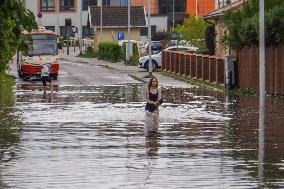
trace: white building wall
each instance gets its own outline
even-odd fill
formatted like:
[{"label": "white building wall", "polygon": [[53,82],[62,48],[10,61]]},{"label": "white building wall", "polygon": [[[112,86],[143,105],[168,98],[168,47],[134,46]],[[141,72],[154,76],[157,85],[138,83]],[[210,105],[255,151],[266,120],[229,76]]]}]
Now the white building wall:
[{"label": "white building wall", "polygon": [[71,18],[72,20],[72,25],[78,27],[78,32],[79,33],[75,34],[75,38],[82,37],[82,26],[86,26],[87,24],[88,11],[82,11],[82,0],[77,0],[77,8],[76,12],[59,12],[60,7],[56,6],[56,11],[54,12],[42,12],[42,16],[43,15],[41,19],[37,18],[37,15],[39,11],[39,0],[26,0],[25,5],[26,3],[26,8],[33,12],[36,18],[36,20],[39,25],[46,26],[55,26],[55,31],[59,36],[60,34],[60,26],[65,26],[65,19],[67,18]]},{"label": "white building wall", "polygon": [[156,31],[167,31],[168,27],[168,17],[166,16],[153,16],[149,19],[151,19],[151,25],[156,25],[157,29],[156,27]]},{"label": "white building wall", "polygon": [[[215,0],[215,8],[217,9],[227,5],[226,2],[228,0]],[[240,0],[231,0],[231,4],[232,3]],[[219,8],[219,4],[220,2],[220,6]]]}]

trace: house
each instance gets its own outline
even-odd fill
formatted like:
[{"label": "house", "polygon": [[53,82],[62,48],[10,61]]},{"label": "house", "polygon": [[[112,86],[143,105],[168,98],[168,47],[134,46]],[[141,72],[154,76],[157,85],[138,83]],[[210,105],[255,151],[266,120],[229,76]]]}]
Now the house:
[{"label": "house", "polygon": [[222,44],[222,39],[224,36],[225,30],[222,19],[222,15],[223,15],[225,11],[233,9],[237,9],[241,7],[246,0],[236,0],[231,3],[227,4],[222,4],[221,7],[218,3],[218,7],[220,7],[213,11],[208,13],[209,14],[204,15],[205,20],[211,22],[215,25],[215,49],[215,55],[219,57],[224,57],[227,55],[231,55],[232,53],[228,47],[224,47]]},{"label": "house", "polygon": [[[98,48],[98,43],[107,41],[112,42],[118,43],[118,34],[125,36],[124,39],[127,39],[128,31],[128,10],[127,6],[110,6],[101,8],[97,6],[89,6],[89,16],[88,20],[90,27],[95,30],[94,37],[94,44],[95,48]],[[130,18],[131,18],[130,22],[131,28],[130,35],[130,39],[140,41],[140,28],[146,26],[146,18],[145,11],[143,6],[131,6]],[[102,20],[102,32],[101,29],[101,18]],[[101,16],[101,9],[102,11],[102,19]]]}]

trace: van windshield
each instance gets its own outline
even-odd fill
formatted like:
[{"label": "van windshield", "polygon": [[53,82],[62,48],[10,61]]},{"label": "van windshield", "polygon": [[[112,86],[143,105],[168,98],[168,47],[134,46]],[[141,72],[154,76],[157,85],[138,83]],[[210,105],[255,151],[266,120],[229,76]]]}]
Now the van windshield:
[{"label": "van windshield", "polygon": [[32,35],[32,39],[33,43],[32,50],[30,50],[27,54],[28,56],[45,55],[57,55],[58,53],[57,39],[55,35],[45,34],[39,34],[35,35]]}]

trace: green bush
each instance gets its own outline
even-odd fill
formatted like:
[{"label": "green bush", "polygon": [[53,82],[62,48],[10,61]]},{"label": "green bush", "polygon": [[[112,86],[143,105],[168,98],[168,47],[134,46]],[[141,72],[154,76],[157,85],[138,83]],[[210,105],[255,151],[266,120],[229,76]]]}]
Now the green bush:
[{"label": "green bush", "polygon": [[102,42],[104,43],[100,43],[99,46],[98,58],[104,60],[110,61],[112,62],[116,62],[120,60],[121,58],[121,47],[117,44],[116,44],[109,42]]},{"label": "green bush", "polygon": [[209,25],[206,30],[205,32],[205,36],[206,46],[208,50],[208,54],[210,55],[214,55],[215,53],[215,26],[213,25]]},{"label": "green bush", "polygon": [[126,62],[126,44],[128,43],[124,43],[123,45],[121,54],[122,58],[127,65],[136,66],[138,62],[140,57],[140,53],[139,48],[137,43],[133,43],[133,55],[134,56],[130,57],[129,62]]}]

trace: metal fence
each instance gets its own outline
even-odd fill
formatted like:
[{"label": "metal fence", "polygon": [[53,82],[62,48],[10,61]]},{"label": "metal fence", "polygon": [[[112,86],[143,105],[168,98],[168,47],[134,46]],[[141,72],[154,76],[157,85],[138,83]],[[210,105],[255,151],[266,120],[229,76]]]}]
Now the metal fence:
[{"label": "metal fence", "polygon": [[162,51],[162,70],[180,75],[186,76],[190,78],[196,79],[216,84],[225,85],[225,74],[224,59],[219,58],[212,56],[204,55],[189,53],[184,53],[169,51]]},{"label": "metal fence", "polygon": [[[256,47],[247,47],[247,46],[237,51],[236,72],[237,80],[237,86],[241,88],[250,88],[254,89],[258,91],[259,89],[259,49]],[[272,46],[266,48],[266,92],[270,94],[279,95],[284,95],[284,48],[283,44],[278,46]]]}]

